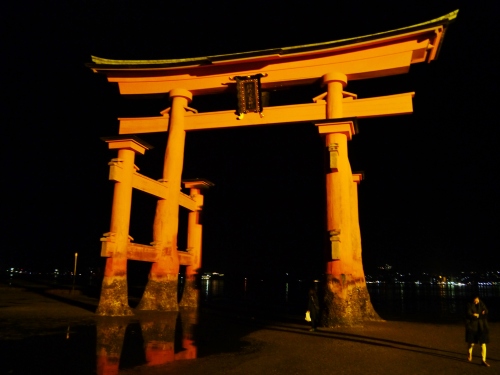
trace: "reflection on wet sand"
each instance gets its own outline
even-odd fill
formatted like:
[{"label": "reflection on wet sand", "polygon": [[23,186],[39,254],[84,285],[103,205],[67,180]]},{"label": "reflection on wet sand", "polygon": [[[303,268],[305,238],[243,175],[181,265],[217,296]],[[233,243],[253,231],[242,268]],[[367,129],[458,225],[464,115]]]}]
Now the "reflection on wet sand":
[{"label": "reflection on wet sand", "polygon": [[165,364],[176,360],[189,359],[195,359],[197,355],[197,350],[193,336],[194,328],[198,321],[198,310],[182,308],[179,312],[156,312],[138,311],[134,319],[129,317],[103,317],[97,322],[96,361],[98,375],[114,375],[119,374],[120,361],[127,327],[138,318],[144,342],[144,353],[146,361],[145,366],[153,366]]},{"label": "reflection on wet sand", "polygon": [[97,333],[96,348],[97,361],[96,359],[97,374],[102,375],[107,375],[118,374],[118,373],[120,359],[126,328],[130,319],[110,318],[104,318],[96,324]]}]

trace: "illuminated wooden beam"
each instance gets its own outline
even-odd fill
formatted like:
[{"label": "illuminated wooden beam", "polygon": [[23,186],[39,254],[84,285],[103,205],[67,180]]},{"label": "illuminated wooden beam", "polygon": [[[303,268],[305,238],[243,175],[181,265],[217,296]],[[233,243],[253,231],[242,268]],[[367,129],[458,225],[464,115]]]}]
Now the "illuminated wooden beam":
[{"label": "illuminated wooden beam", "polygon": [[92,57],[93,63],[87,65],[95,72],[104,73],[110,82],[117,82],[121,94],[149,94],[166,93],[176,88],[183,88],[195,95],[215,93],[225,91],[229,85],[234,84],[228,76],[241,76],[265,73],[267,76],[261,80],[262,88],[267,89],[286,86],[305,85],[317,82],[323,75],[333,71],[341,72],[347,76],[348,81],[406,73],[411,64],[435,60],[448,24],[455,19],[458,10],[442,17],[419,24],[399,29],[358,37],[321,43],[231,54],[180,59],[160,60],[117,60]]},{"label": "illuminated wooden beam", "polygon": [[[131,260],[151,262],[155,262],[159,259],[160,255],[160,250],[154,246],[132,243],[127,244],[127,251],[126,255],[127,259]],[[114,242],[108,240],[108,238],[102,238],[101,257],[113,257],[116,246]],[[179,259],[180,265],[192,265],[192,256],[189,252],[183,251],[179,251],[177,252]]]},{"label": "illuminated wooden beam", "polygon": [[[161,199],[166,199],[168,186],[165,184],[135,172],[132,177],[132,187]],[[179,205],[186,208],[191,211],[195,211],[200,210],[201,206],[203,206],[203,196],[201,195],[195,199],[179,191]],[[116,182],[121,182],[122,178],[122,168],[120,167],[120,163],[118,159],[114,159],[109,163],[110,169],[109,179]]]},{"label": "illuminated wooden beam", "polygon": [[134,173],[132,177],[132,184],[133,188],[137,189],[154,196],[161,199],[166,199],[168,187],[167,184],[160,182],[145,176],[138,173]]},{"label": "illuminated wooden beam", "polygon": [[184,251],[178,251],[179,263],[181,265],[191,265],[193,260],[193,257],[191,253]]},{"label": "illuminated wooden beam", "polygon": [[156,247],[146,245],[130,243],[127,247],[127,259],[132,260],[155,262],[157,261],[159,255],[159,251]]},{"label": "illuminated wooden beam", "polygon": [[[235,84],[228,78],[234,75],[243,76],[264,72],[268,76],[260,81],[263,89],[271,89],[279,87],[314,84],[325,72],[334,71],[341,71],[345,73],[349,80],[355,80],[380,77],[407,73],[412,62],[413,51],[407,42],[397,46],[399,51],[394,48],[396,46],[374,48],[370,50],[372,56],[361,55],[357,52],[342,54],[342,60],[337,55],[314,59],[307,65],[304,60],[284,58],[260,67],[254,63],[244,63],[227,71],[225,66],[218,69],[212,65],[209,73],[206,67],[200,67],[188,73],[184,70],[176,74],[171,74],[163,76],[143,78],[115,77],[108,76],[108,81],[118,83],[121,95],[129,95],[166,93],[173,89],[181,87],[196,95],[220,93],[227,90],[228,86]],[[429,42],[425,40],[425,44],[418,49],[425,49]],[[378,55],[373,54],[378,51]]]},{"label": "illuminated wooden beam", "polygon": [[360,99],[343,102],[343,116],[348,117],[367,118],[385,116],[409,114],[413,112],[412,98],[414,97],[414,92],[406,93],[388,96]]},{"label": "illuminated wooden beam", "polygon": [[181,192],[179,194],[179,205],[186,208],[191,211],[196,211],[200,210],[203,205],[203,195],[199,195],[194,198],[194,199],[187,195]]},{"label": "illuminated wooden beam", "polygon": [[[156,132],[162,132],[168,130],[168,126],[169,118],[168,113],[163,116],[157,117],[148,117],[126,118],[119,118],[119,134],[151,133]],[[134,130],[138,128],[142,130],[138,132]]]},{"label": "illuminated wooden beam", "polygon": [[[185,131],[191,131],[246,126],[309,122],[326,120],[326,102],[322,100],[316,103],[269,107],[264,107],[264,118],[255,113],[248,113],[241,121],[237,117],[235,111],[227,111],[200,113],[187,112],[185,118]],[[354,100],[350,97],[343,100],[344,116],[349,117],[365,118],[383,116],[409,114],[413,112],[412,99],[415,93],[405,93],[394,95]],[[154,132],[167,132],[169,118],[167,114],[161,117],[139,118],[120,118],[119,134],[134,134]]]}]

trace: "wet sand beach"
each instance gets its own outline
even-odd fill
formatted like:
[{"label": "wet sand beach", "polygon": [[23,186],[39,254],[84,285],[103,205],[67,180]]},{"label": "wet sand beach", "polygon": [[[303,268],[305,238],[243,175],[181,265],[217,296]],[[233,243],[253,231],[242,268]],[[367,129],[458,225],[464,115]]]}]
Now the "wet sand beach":
[{"label": "wet sand beach", "polygon": [[[144,330],[145,325],[139,325],[137,317],[121,319],[125,340],[119,358],[119,375],[166,374],[308,374],[476,374],[481,373],[500,374],[499,323],[491,323],[491,343],[487,346],[490,368],[482,367],[479,346],[475,350],[472,363],[467,362],[463,326],[459,324],[438,324],[398,321],[369,322],[362,327],[340,328],[321,328],[316,332],[309,332],[305,322],[295,321],[266,320],[246,315],[229,314],[219,311],[202,310],[191,334],[197,353],[197,359],[173,359],[174,343],[170,349],[173,358],[158,366],[147,365],[145,348],[158,341],[147,341]],[[97,301],[78,292],[71,293],[67,290],[51,290],[37,284],[17,286],[0,283],[0,338],[1,374],[98,374],[96,356],[96,339],[102,341],[96,333],[96,327],[103,320],[94,314]],[[177,340],[172,332],[172,342]],[[146,318],[155,320],[153,315]]]}]

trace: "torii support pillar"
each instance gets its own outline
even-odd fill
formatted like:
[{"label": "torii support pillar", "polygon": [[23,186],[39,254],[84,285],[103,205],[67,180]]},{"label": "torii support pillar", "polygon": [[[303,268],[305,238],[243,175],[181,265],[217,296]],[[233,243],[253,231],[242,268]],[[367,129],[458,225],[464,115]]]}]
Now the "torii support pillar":
[{"label": "torii support pillar", "polygon": [[110,232],[105,234],[104,240],[114,243],[113,255],[107,258],[99,303],[96,314],[106,316],[121,316],[134,315],[128,304],[127,269],[127,247],[129,243],[129,231],[132,195],[132,181],[135,170],[134,160],[136,153],[144,154],[148,146],[141,144],[137,138],[128,135],[104,139],[108,144],[110,149],[118,149],[118,158],[111,161],[122,171],[122,177],[119,182],[115,182],[111,219]]},{"label": "torii support pillar", "polygon": [[327,118],[334,120],[330,123],[324,123],[318,126],[319,132],[325,134],[326,146],[330,154],[330,171],[326,176],[327,206],[327,228],[329,232],[331,244],[331,254],[327,262],[325,286],[323,324],[328,327],[357,325],[369,320],[376,320],[380,319],[374,310],[367,290],[361,256],[361,241],[357,210],[357,185],[354,181],[359,180],[359,176],[353,177],[348,157],[347,142],[354,134],[353,122],[343,118],[343,89],[347,83],[347,76],[341,73],[334,72],[323,76],[323,82],[328,86],[327,99]]},{"label": "torii support pillar", "polygon": [[[190,307],[194,308],[198,307],[199,301],[199,285],[197,285],[202,262],[202,231],[201,210],[191,211],[188,216],[188,227],[187,250],[191,254],[192,258],[191,264],[186,267],[186,280],[182,297],[179,305],[183,307]],[[199,207],[203,207],[203,196],[200,191],[214,185],[214,184],[206,180],[198,179],[190,181],[183,181],[184,187],[190,189],[190,197],[198,202]]]},{"label": "torii support pillar", "polygon": [[187,106],[192,99],[192,95],[189,91],[182,89],[172,89],[169,94],[172,101],[170,116],[169,131],[165,156],[162,182],[167,184],[168,189],[167,198],[158,200],[153,228],[153,234],[154,246],[160,250],[160,259],[152,265],[145,291],[137,308],[141,310],[170,311],[178,311],[178,286],[179,260],[177,248],[177,241],[179,218],[179,194],[181,187],[181,178],[183,166],[185,139],[184,118]]}]

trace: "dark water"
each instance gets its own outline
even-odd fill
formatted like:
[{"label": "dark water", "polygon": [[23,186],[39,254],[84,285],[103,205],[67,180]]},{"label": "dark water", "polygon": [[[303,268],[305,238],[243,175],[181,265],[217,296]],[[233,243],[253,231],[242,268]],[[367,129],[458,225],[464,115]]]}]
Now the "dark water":
[{"label": "dark water", "polygon": [[500,285],[465,285],[443,284],[422,284],[406,283],[404,284],[367,284],[373,306],[380,316],[387,319],[395,319],[423,321],[450,322],[461,322],[464,318],[467,304],[471,302],[475,294],[479,291],[479,295],[486,304],[489,310],[489,321],[500,321]]},{"label": "dark water", "polygon": [[[236,324],[230,327],[228,334],[221,336],[218,332],[232,322],[230,316],[268,318],[304,324],[303,317],[309,284],[303,281],[270,282],[262,279],[202,280],[201,285],[201,310],[186,310],[169,313],[137,313],[133,318],[98,318],[96,324],[68,326],[43,335],[36,335],[20,340],[0,340],[0,349],[2,360],[0,374],[93,374],[104,375],[119,374],[120,370],[139,366],[144,367],[191,359],[234,350],[243,342],[242,338],[252,328]],[[462,321],[466,305],[477,288],[490,310],[490,321],[500,321],[500,286],[492,285],[476,286],[404,284],[367,284],[374,307],[383,319],[426,321],[445,323],[456,323]]]},{"label": "dark water", "polygon": [[[500,321],[500,285],[469,285],[445,284],[385,283],[375,284],[367,284],[373,306],[382,318],[397,320],[432,321],[446,323],[455,323],[463,320],[467,304],[471,302],[474,294],[478,293],[490,310],[489,317],[490,321]],[[306,307],[307,293],[310,283],[298,280],[278,283],[267,285],[265,280],[238,280],[238,288],[224,280],[203,280],[203,294],[204,302],[212,306],[222,306],[226,305],[243,307],[257,311],[261,308],[272,311],[277,315],[295,316],[301,319]]]}]

